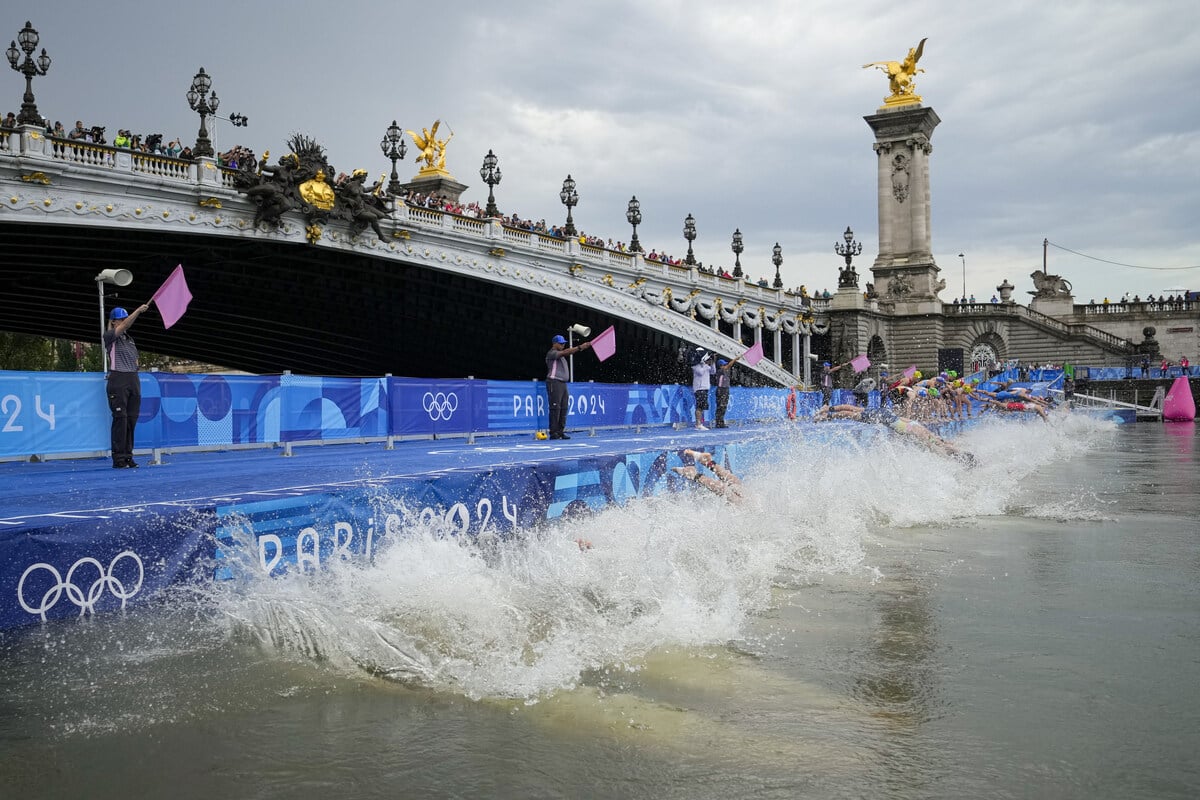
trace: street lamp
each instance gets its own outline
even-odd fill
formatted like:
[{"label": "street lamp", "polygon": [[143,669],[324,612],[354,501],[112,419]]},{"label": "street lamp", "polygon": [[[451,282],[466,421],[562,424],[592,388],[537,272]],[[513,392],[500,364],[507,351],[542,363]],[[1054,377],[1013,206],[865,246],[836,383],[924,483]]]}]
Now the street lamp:
[{"label": "street lamp", "polygon": [[206,125],[207,116],[217,112],[219,104],[219,99],[213,90],[210,101],[208,96],[211,89],[211,79],[202,66],[196,75],[186,96],[190,107],[200,115],[200,126],[196,143],[192,153],[198,157],[206,156],[211,157],[215,155]]},{"label": "street lamp", "polygon": [[693,252],[692,243],[696,238],[697,235],[694,217],[689,213],[685,219],[683,234],[688,243],[688,251],[685,263],[691,266],[696,264]]},{"label": "street lamp", "polygon": [[634,195],[628,203],[626,215],[627,221],[631,224],[633,231],[630,246],[630,252],[643,252],[638,240],[637,233],[637,227],[642,221],[642,216],[640,210],[640,203]]},{"label": "street lamp", "polygon": [[490,148],[488,153],[485,157],[480,172],[481,178],[489,187],[489,195],[485,213],[485,217],[492,218],[500,215],[498,209],[495,204],[493,188],[501,182],[502,174],[498,166],[498,158]]},{"label": "street lamp", "polygon": [[835,243],[835,253],[845,258],[845,267],[839,269],[839,288],[858,287],[858,276],[852,264],[852,258],[861,254],[862,250],[862,244],[854,241],[854,234],[849,225],[843,235],[845,244]]},{"label": "street lamp", "polygon": [[[24,28],[19,31],[17,41],[12,42],[6,53],[11,68],[25,75],[26,85],[20,112],[17,118],[18,125],[45,125],[37,108],[32,90],[32,78],[37,75],[46,75],[51,64],[51,60],[44,47],[36,59],[31,57],[39,42],[39,33],[31,27],[31,23],[27,21]],[[17,63],[23,50],[25,57],[23,62]],[[19,40],[20,50],[17,45]]]},{"label": "street lamp", "polygon": [[404,160],[407,150],[403,137],[403,130],[399,128],[397,123],[394,119],[392,123],[387,129],[384,136],[380,143],[381,149],[386,158],[390,159],[392,166],[391,174],[387,189],[388,193],[393,196],[399,196],[403,191],[403,187],[399,182],[396,164],[398,160]]},{"label": "street lamp", "polygon": [[740,263],[740,254],[744,251],[743,236],[739,228],[733,233],[731,249],[735,254],[735,265],[733,275],[736,279],[743,276],[743,272]]},{"label": "street lamp", "polygon": [[783,287],[783,283],[780,274],[780,267],[783,262],[782,251],[780,244],[776,243],[773,248],[772,262],[775,266],[776,272],[773,284],[774,288],[779,289]]},{"label": "street lamp", "polygon": [[965,274],[965,256],[962,252],[959,255],[962,265],[962,298],[965,303],[967,296]]},{"label": "street lamp", "polygon": [[560,193],[560,200],[567,208],[567,215],[566,224],[563,230],[565,235],[571,237],[575,236],[577,232],[572,219],[572,209],[578,202],[579,197],[576,188],[576,183],[569,173],[567,177],[564,181]]}]

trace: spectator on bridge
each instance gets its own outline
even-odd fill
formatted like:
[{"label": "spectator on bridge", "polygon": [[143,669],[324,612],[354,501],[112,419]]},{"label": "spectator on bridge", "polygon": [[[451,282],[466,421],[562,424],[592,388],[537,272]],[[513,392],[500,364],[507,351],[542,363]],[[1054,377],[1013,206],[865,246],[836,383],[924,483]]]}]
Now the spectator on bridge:
[{"label": "spectator on bridge", "polygon": [[[998,304],[999,300],[995,294],[994,293],[989,301],[993,304]],[[1094,300],[1092,302],[1094,305]]]},{"label": "spectator on bridge", "polygon": [[115,147],[129,149],[131,146],[131,138],[128,130],[124,129],[119,129],[117,134],[113,141],[113,146]]},{"label": "spectator on bridge", "polygon": [[67,138],[74,140],[87,140],[88,132],[84,127],[81,120],[77,120],[74,129],[68,133]]},{"label": "spectator on bridge", "polygon": [[566,339],[560,335],[554,335],[551,348],[547,353],[545,359],[547,370],[546,380],[549,414],[549,439],[571,439],[565,432],[569,401],[568,383],[570,379],[567,357],[579,351],[590,349],[593,344],[588,340],[579,345],[568,348]]},{"label": "spectator on bridge", "polygon": [[16,126],[16,118],[14,112],[9,111],[0,123],[0,128],[9,129],[14,129]]},{"label": "spectator on bridge", "polygon": [[976,299],[974,295],[972,293],[969,298],[969,304],[974,304],[976,303]]},{"label": "spectator on bridge", "polygon": [[112,465],[114,469],[135,468],[139,465],[133,461],[134,432],[140,411],[141,394],[138,373],[138,352],[134,342],[127,332],[135,320],[150,307],[144,303],[131,313],[120,307],[114,307],[110,313],[108,329],[103,334],[102,343],[109,356],[109,372],[106,379],[106,392],[112,416],[111,433],[111,449]]}]

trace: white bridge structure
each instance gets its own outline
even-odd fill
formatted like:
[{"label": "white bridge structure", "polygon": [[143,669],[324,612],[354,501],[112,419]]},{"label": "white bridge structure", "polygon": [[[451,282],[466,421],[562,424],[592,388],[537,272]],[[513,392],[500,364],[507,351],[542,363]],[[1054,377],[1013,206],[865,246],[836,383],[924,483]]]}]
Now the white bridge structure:
[{"label": "white bridge structure", "polygon": [[[51,138],[38,128],[25,126],[0,132],[0,238],[17,227],[42,233],[47,250],[54,248],[57,235],[69,228],[159,236],[166,251],[173,235],[201,235],[211,242],[288,246],[310,258],[314,248],[335,264],[340,256],[354,255],[380,262],[418,266],[561,301],[600,312],[601,317],[654,329],[680,345],[699,346],[731,358],[760,341],[767,356],[752,368],[764,383],[811,384],[810,336],[827,333],[829,302],[747,282],[647,260],[640,254],[623,253],[506,226],[501,220],[464,217],[395,202],[391,219],[383,221],[384,242],[369,228],[356,236],[341,222],[313,231],[298,212],[287,212],[278,228],[254,225],[255,204],[234,188],[233,173],[209,157],[189,161],[78,141]],[[24,308],[0,308],[0,312],[17,330],[69,338],[84,338],[72,326],[39,330],[23,317],[34,309],[28,296]],[[31,250],[10,251],[0,246],[0,258],[7,262],[31,260]],[[91,328],[95,339],[95,289],[92,285]],[[125,267],[113,253],[107,267]],[[160,352],[172,353],[164,342]]]}]

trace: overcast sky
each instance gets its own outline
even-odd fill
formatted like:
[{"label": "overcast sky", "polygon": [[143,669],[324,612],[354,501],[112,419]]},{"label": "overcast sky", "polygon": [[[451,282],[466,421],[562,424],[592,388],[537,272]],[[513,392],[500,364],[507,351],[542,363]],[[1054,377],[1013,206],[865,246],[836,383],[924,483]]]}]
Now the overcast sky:
[{"label": "overcast sky", "polygon": [[[498,155],[504,179],[495,191],[501,211],[559,223],[566,215],[557,195],[568,172],[577,181],[576,225],[589,234],[629,241],[625,210],[631,194],[642,202],[642,246],[684,256],[683,218],[691,212],[697,223],[696,257],[710,265],[732,265],[731,233],[739,227],[746,242],[741,264],[752,277],[772,276],[771,246],[781,243],[784,285],[834,290],[840,258],[832,250],[848,225],[864,245],[858,271],[867,276],[878,245],[875,139],[862,117],[874,113],[887,93],[886,76],[863,63],[898,59],[927,36],[916,90],[943,120],[931,138],[933,249],[950,299],[965,290],[986,299],[1006,277],[1026,299],[1032,270],[1041,268],[1043,239],[1093,258],[1050,247],[1048,270],[1073,282],[1077,302],[1184,287],[1200,291],[1200,9],[1193,0],[945,2],[637,0],[633,2],[460,2],[207,0],[198,4],[60,0],[5,12],[0,39],[14,39],[28,14],[54,64],[33,86],[40,112],[52,120],[119,127],[194,142],[199,122],[184,96],[198,67],[205,67],[220,98],[219,114],[245,113],[249,128],[215,123],[218,149],[240,144],[279,156],[294,131],[322,142],[336,170],[391,171],[378,145],[391,120],[417,131],[439,119],[455,134],[447,149],[447,169],[468,188],[463,199],[487,200],[478,169],[489,147]],[[19,110],[24,78],[7,70],[0,111]],[[417,173],[411,141],[401,180]]]}]

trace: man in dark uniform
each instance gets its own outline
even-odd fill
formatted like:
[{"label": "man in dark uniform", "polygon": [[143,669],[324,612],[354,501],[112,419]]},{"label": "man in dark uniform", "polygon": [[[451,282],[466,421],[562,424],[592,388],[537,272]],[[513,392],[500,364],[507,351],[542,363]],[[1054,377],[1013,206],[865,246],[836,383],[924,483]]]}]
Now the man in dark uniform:
[{"label": "man in dark uniform", "polygon": [[730,397],[730,375],[733,364],[742,356],[738,356],[731,360],[719,359],[717,363],[716,382],[716,395],[715,428],[727,428],[725,417]]},{"label": "man in dark uniform", "polygon": [[565,432],[569,403],[569,395],[567,384],[570,378],[568,357],[576,352],[591,348],[591,341],[586,341],[576,346],[568,348],[566,339],[560,335],[555,335],[552,340],[552,345],[545,358],[547,370],[546,382],[549,410],[549,439],[569,439]]},{"label": "man in dark uniform", "polygon": [[106,391],[112,416],[111,439],[113,469],[135,468],[139,465],[133,461],[134,431],[140,411],[141,392],[138,371],[138,351],[128,330],[136,319],[150,307],[144,304],[131,313],[120,307],[112,308],[108,328],[103,335],[103,346],[108,354],[109,368],[106,383]]}]

